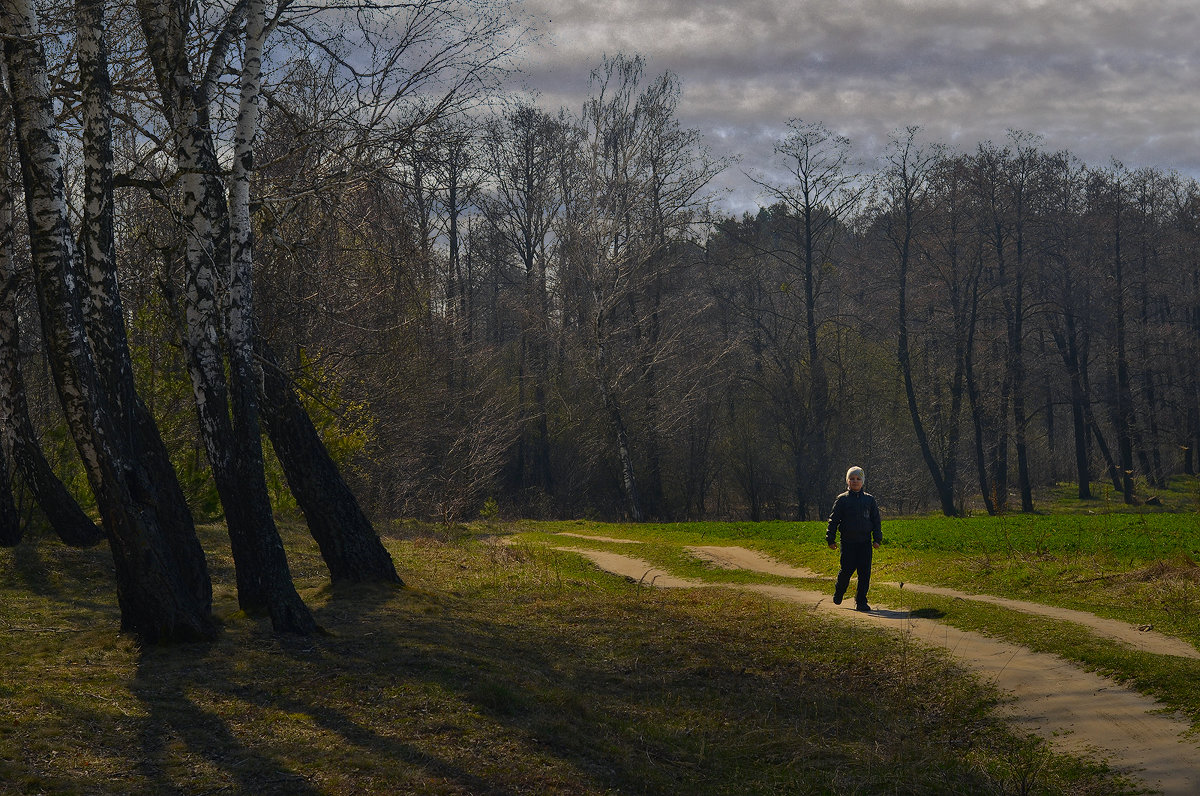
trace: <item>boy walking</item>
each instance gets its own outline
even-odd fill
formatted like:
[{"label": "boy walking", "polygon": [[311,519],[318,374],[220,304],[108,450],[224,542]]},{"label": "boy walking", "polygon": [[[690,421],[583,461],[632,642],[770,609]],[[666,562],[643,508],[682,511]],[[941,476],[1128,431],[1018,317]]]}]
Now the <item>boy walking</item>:
[{"label": "boy walking", "polygon": [[831,511],[826,533],[828,548],[837,551],[836,536],[840,529],[841,535],[840,569],[836,582],[833,602],[840,605],[852,575],[857,571],[856,609],[865,612],[872,610],[867,601],[873,550],[878,548],[882,541],[880,513],[875,498],[864,490],[865,474],[861,467],[853,466],[846,473],[847,491],[837,497]]}]

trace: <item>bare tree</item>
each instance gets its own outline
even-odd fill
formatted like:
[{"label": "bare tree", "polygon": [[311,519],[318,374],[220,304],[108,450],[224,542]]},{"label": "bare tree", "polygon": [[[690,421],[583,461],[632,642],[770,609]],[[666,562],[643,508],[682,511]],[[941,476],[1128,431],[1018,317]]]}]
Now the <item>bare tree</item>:
[{"label": "bare tree", "polygon": [[[606,59],[592,74],[592,92],[565,148],[560,184],[565,204],[558,234],[562,256],[559,281],[573,342],[583,349],[575,364],[585,364],[597,398],[608,449],[615,458],[623,504],[628,516],[641,521],[649,508],[658,513],[660,434],[680,423],[679,413],[662,411],[667,368],[682,365],[684,322],[690,313],[702,313],[705,308],[696,295],[670,286],[682,277],[697,249],[688,243],[704,218],[703,189],[723,164],[709,159],[693,134],[680,128],[675,121],[678,82],[670,75],[646,82],[642,58],[621,55]],[[695,372],[677,371],[671,379],[686,391],[697,383]],[[648,482],[649,503],[642,491]]]},{"label": "bare tree", "polygon": [[1113,333],[1113,360],[1107,376],[1107,400],[1111,423],[1116,435],[1117,461],[1121,478],[1123,499],[1128,505],[1134,502],[1133,432],[1134,428],[1133,401],[1129,368],[1127,311],[1128,282],[1126,276],[1126,227],[1129,211],[1131,175],[1121,163],[1114,161],[1109,169],[1093,174],[1093,184],[1108,235],[1106,260],[1109,266],[1106,272]]},{"label": "bare tree", "polygon": [[825,365],[826,353],[821,350],[821,327],[825,321],[819,310],[825,266],[831,262],[834,247],[847,219],[854,213],[869,183],[850,167],[850,139],[832,134],[823,124],[795,119],[788,122],[789,134],[775,144],[775,154],[788,173],[788,183],[777,184],[754,178],[767,195],[787,208],[795,224],[785,230],[792,239],[792,245],[768,251],[799,279],[801,290],[787,293],[800,299],[803,331],[806,345],[802,359],[804,394],[796,396],[796,404],[803,406],[804,428],[792,442],[798,510],[802,517],[810,496],[816,496],[819,516],[824,513],[825,491],[830,480],[829,439],[839,422],[838,406],[829,400],[829,379]]},{"label": "bare tree", "polygon": [[953,516],[957,513],[954,500],[954,450],[950,447],[941,461],[935,454],[926,429],[926,421],[919,402],[914,378],[909,331],[909,275],[917,258],[922,255],[919,240],[928,224],[933,200],[934,177],[944,157],[942,147],[935,145],[922,145],[917,141],[918,128],[908,128],[904,135],[893,139],[881,181],[883,231],[894,252],[898,288],[896,318],[897,328],[897,355],[909,410],[917,442],[946,515]]},{"label": "bare tree", "polygon": [[[547,273],[553,227],[562,204],[558,180],[558,159],[566,139],[562,124],[531,104],[521,104],[487,126],[485,160],[490,187],[480,204],[484,214],[519,260],[523,269],[524,296],[521,308],[517,384],[522,433],[517,442],[516,471],[522,487],[526,486],[527,457],[532,471],[532,484],[548,495],[552,490],[547,400],[547,382],[549,378],[549,315]],[[526,384],[532,387],[532,406],[526,398]],[[532,446],[527,440],[533,427]]]}]

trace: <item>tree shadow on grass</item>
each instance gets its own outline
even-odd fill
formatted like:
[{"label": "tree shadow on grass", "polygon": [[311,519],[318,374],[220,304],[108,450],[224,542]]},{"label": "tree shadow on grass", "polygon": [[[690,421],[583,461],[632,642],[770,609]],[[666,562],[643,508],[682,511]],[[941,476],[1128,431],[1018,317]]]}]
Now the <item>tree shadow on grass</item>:
[{"label": "tree shadow on grass", "polygon": [[[332,704],[320,691],[293,689],[284,697],[257,691],[258,706],[300,714],[364,752],[400,760],[474,793],[507,793],[506,786],[581,792],[703,793],[769,789],[793,787],[822,776],[797,765],[795,714],[815,709],[792,684],[792,675],[760,670],[729,654],[724,637],[695,637],[677,660],[678,642],[659,644],[649,628],[628,628],[629,634],[643,634],[644,642],[622,650],[577,652],[572,645],[591,631],[564,627],[562,639],[547,638],[535,622],[526,627],[516,618],[454,612],[452,622],[445,621],[436,597],[424,605],[408,606],[331,601],[317,609],[318,621],[335,632],[322,638],[281,644],[281,653],[324,674],[335,671],[363,686],[362,704]],[[475,721],[474,731],[493,733],[475,756],[437,745],[436,734],[461,730],[453,724]],[[438,702],[430,711],[450,725],[429,726],[414,693]],[[758,727],[759,741],[745,741],[726,734],[737,725]],[[715,714],[709,726],[687,728],[684,715]],[[505,771],[499,751],[515,746],[522,749]],[[406,695],[391,695],[381,685],[403,685]]]},{"label": "tree shadow on grass", "polygon": [[[104,543],[88,548],[72,548],[64,545],[55,538],[27,533],[22,542],[11,549],[12,561],[11,569],[20,589],[74,608],[109,613],[116,603],[112,560],[108,545]],[[59,587],[58,581],[71,585],[67,588]]]},{"label": "tree shadow on grass", "polygon": [[[604,755],[594,722],[595,713],[626,714],[605,696],[584,689],[581,698],[591,703],[568,712],[545,701],[542,686],[562,678],[561,659],[548,653],[544,639],[526,643],[511,636],[511,629],[494,622],[457,619],[449,631],[440,619],[410,621],[403,630],[373,624],[369,618],[382,604],[346,604],[337,611],[338,619],[318,611],[320,624],[344,631],[314,639],[284,641],[281,651],[298,662],[318,660],[323,671],[335,670],[363,684],[362,702],[345,710],[329,706],[320,691],[295,689],[285,695],[257,693],[259,706],[307,716],[316,724],[368,754],[405,762],[436,782],[446,783],[472,794],[510,794],[536,786],[522,781],[521,762],[497,779],[488,773],[506,765],[499,753],[509,742],[524,746],[529,757],[550,757],[559,767],[558,774],[532,770],[530,777],[548,776],[560,792],[566,775],[583,792],[605,792],[614,780],[627,786],[640,779]],[[494,749],[485,749],[481,757],[463,754],[463,748],[440,753],[437,736],[455,735],[473,721],[461,706],[469,706],[499,732]],[[414,702],[395,705],[372,704],[381,685],[402,685],[413,693],[458,703],[460,709],[448,708],[446,723],[429,726]],[[572,671],[564,689],[576,680],[602,682],[606,674],[582,668]],[[346,610],[364,609],[363,620],[346,622]],[[588,774],[607,771],[604,786]],[[376,714],[390,710],[389,721]],[[637,701],[637,695],[629,692],[627,699]]]},{"label": "tree shadow on grass", "polygon": [[[271,635],[268,622],[242,618],[236,621],[253,623],[252,636],[228,628],[216,642],[145,650],[130,690],[143,703],[148,715],[140,724],[138,772],[153,793],[186,793],[185,771],[199,764],[217,770],[237,792],[306,795],[324,793],[295,762],[315,763],[325,754],[336,755],[338,777],[353,776],[352,749],[364,753],[363,758],[399,761],[437,781],[452,783],[452,788],[473,794],[510,793],[450,760],[444,759],[398,737],[408,728],[400,726],[382,731],[339,707],[315,679],[335,677],[356,669],[361,676],[363,699],[355,706],[368,716],[373,710],[368,696],[388,674],[383,664],[401,641],[388,641],[378,655],[356,655],[351,649],[375,633],[369,621],[351,628],[345,638],[329,634],[307,637]],[[319,728],[325,733],[324,748],[306,748],[307,738],[291,741],[264,734],[261,728],[282,713],[284,721]],[[355,606],[369,616],[382,607],[396,589],[354,588]],[[219,711],[201,704],[193,695],[206,692]],[[239,727],[239,719],[249,716],[254,720]],[[395,792],[414,792],[397,783]],[[251,648],[231,655],[230,647]],[[242,666],[244,660],[263,665]]]},{"label": "tree shadow on grass", "polygon": [[451,782],[472,794],[506,794],[512,792],[448,760],[441,759],[395,737],[385,736],[354,719],[345,712],[297,695],[276,697],[268,701],[271,707],[308,716],[316,725],[340,736],[348,744],[374,755],[384,756],[390,760],[401,761],[438,779]]},{"label": "tree shadow on grass", "polygon": [[220,665],[204,666],[204,660],[211,644],[190,644],[143,651],[130,691],[143,703],[147,714],[140,727],[137,770],[153,793],[190,793],[187,762],[175,744],[181,744],[188,754],[204,761],[236,783],[237,792],[295,794],[302,796],[321,793],[302,776],[283,763],[243,742],[233,731],[224,717],[200,705],[187,694],[189,687],[197,686],[232,695],[244,695],[248,688],[230,680]]},{"label": "tree shadow on grass", "polygon": [[[369,587],[310,601],[328,634],[305,638],[272,635],[267,622],[232,616],[215,642],[142,650],[127,687],[141,709],[115,713],[81,700],[74,727],[104,727],[111,735],[97,739],[102,754],[124,768],[128,791],[151,793],[220,792],[298,794],[369,792],[505,794],[520,792],[600,793],[611,792],[669,793],[788,792],[829,790],[832,764],[814,736],[858,738],[858,706],[841,706],[793,662],[729,653],[732,636],[707,631],[696,634],[643,598],[595,616],[592,601],[553,601],[556,609],[574,612],[562,622],[538,623],[518,607],[478,611],[467,596]],[[921,774],[907,769],[895,776],[920,793]],[[120,792],[110,781],[93,780],[94,792]],[[531,611],[542,610],[536,595],[519,594]],[[606,633],[637,637],[605,645]],[[747,636],[740,649],[753,651],[755,639]],[[986,786],[963,773],[957,782]]]}]

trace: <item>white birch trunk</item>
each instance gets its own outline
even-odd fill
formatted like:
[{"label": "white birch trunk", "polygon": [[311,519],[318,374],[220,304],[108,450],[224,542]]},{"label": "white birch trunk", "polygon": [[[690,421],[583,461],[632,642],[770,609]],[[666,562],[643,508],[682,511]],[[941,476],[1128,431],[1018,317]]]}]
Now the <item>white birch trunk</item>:
[{"label": "white birch trunk", "polygon": [[[249,240],[248,178],[233,183],[244,183],[245,226],[238,256],[246,270],[239,297],[224,294],[238,278],[225,270],[238,267],[231,259],[230,209],[221,182],[204,98],[197,92],[185,51],[189,6],[180,2],[144,2],[137,3],[168,122],[172,125],[180,187],[185,242],[184,339],[202,436],[226,516],[235,563],[240,605],[248,612],[269,614],[276,631],[307,633],[316,631],[315,621],[295,590],[267,494],[256,405],[256,387],[249,374],[252,331],[249,298],[250,255]],[[250,47],[256,62],[261,62],[263,0],[256,0],[255,42]],[[238,125],[239,139],[248,128],[245,151],[249,153],[257,120],[256,112]],[[221,336],[231,344],[230,383],[226,382]],[[260,82],[260,65],[251,70],[254,95]],[[220,276],[228,276],[227,285],[219,283]],[[230,332],[236,319],[237,335]]]},{"label": "white birch trunk", "polygon": [[51,363],[65,416],[90,477],[101,492],[108,487],[96,447],[107,442],[103,437],[103,413],[98,394],[98,386],[84,331],[79,290],[72,267],[74,249],[72,233],[67,220],[63,167],[58,145],[53,133],[55,127],[45,60],[37,44],[40,33],[31,0],[4,0],[0,5],[5,41],[5,52],[22,156],[33,259],[46,339],[51,351]]},{"label": "white birch trunk", "polygon": [[253,300],[252,272],[253,266],[252,230],[250,208],[250,183],[254,157],[254,140],[257,134],[262,86],[262,60],[265,30],[265,0],[247,0],[246,31],[241,79],[239,112],[236,123],[233,164],[229,192],[229,206],[231,230],[231,278],[229,306],[229,340],[234,356],[253,366],[252,346]]},{"label": "white birch trunk", "polygon": [[81,290],[74,269],[73,235],[68,222],[63,165],[57,141],[45,56],[40,47],[40,31],[31,0],[0,0],[0,30],[9,74],[24,183],[32,257],[45,336],[60,402],[98,501],[113,552],[123,627],[150,642],[211,635],[211,603],[202,597],[203,585],[192,582],[191,573],[181,574],[176,551],[165,535],[155,506],[144,503],[136,486],[128,480],[138,464],[129,457],[128,434],[118,434],[86,337]]},{"label": "white birch trunk", "polygon": [[[7,71],[0,59],[0,448],[9,472],[0,476],[6,479],[18,470],[54,530],[65,544],[76,546],[91,546],[104,539],[104,533],[85,513],[51,468],[41,449],[29,415],[19,363],[19,330],[16,306],[18,277],[14,251],[14,207],[12,161],[12,127],[11,104],[7,89]],[[12,505],[12,516],[18,526],[0,532],[7,542],[16,543],[21,535],[16,506]],[[0,493],[1,501],[12,493]]]}]

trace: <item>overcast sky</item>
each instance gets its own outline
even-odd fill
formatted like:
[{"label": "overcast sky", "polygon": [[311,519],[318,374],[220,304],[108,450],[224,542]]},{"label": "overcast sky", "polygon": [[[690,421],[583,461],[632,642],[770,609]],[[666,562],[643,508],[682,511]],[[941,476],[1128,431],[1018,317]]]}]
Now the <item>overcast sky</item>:
[{"label": "overcast sky", "polygon": [[1040,134],[1047,149],[1067,149],[1092,165],[1104,165],[1115,157],[1131,168],[1152,165],[1200,176],[1200,4],[1192,0],[696,0],[525,0],[525,10],[538,15],[543,38],[524,55],[525,80],[549,109],[564,105],[577,111],[587,90],[588,74],[604,53],[637,52],[647,56],[652,75],[671,70],[682,78],[684,94],[680,110],[683,124],[700,130],[715,153],[744,156],[722,182],[736,189],[726,205],[739,210],[752,206],[758,198],[740,171],[769,168],[772,146],[790,118],[824,122],[831,130],[849,137],[865,159],[878,153],[892,131],[919,124],[932,138],[967,151],[983,140],[1003,141],[1010,127]]}]

